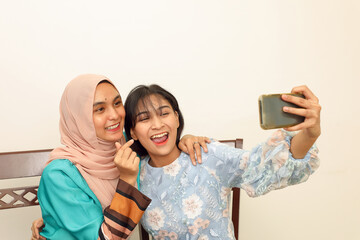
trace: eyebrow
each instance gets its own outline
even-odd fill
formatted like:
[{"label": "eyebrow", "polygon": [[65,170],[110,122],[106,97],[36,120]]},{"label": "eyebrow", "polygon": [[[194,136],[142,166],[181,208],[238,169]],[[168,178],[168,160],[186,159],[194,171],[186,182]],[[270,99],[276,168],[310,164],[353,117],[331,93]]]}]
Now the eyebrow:
[{"label": "eyebrow", "polygon": [[[103,101],[99,102],[95,102],[93,105],[93,107],[95,107],[102,104],[105,104],[105,102]],[[113,100],[113,102],[119,99],[121,100],[120,94],[118,94]]]},{"label": "eyebrow", "polygon": [[[137,117],[143,114],[147,114],[150,112],[147,110],[145,111],[144,111],[137,113],[135,117]],[[161,110],[165,108],[169,108],[170,110],[170,106],[166,105],[162,105],[164,106],[160,106],[157,110]]]}]

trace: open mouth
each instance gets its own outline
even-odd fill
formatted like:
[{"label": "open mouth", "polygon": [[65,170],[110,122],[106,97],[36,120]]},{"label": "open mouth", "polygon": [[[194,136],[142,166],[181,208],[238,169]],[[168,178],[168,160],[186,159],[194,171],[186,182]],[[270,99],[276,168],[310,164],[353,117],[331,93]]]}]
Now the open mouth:
[{"label": "open mouth", "polygon": [[105,128],[106,130],[113,131],[117,130],[120,126],[120,123],[116,123],[118,124],[115,124]]},{"label": "open mouth", "polygon": [[154,143],[158,145],[163,144],[165,144],[167,142],[169,133],[165,132],[163,133],[157,134],[150,137],[150,138]]}]

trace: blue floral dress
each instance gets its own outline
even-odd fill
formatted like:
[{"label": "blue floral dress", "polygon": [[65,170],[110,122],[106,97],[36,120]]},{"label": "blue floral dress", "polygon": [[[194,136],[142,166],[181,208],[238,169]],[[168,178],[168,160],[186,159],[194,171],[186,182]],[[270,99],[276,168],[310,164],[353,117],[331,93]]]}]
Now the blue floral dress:
[{"label": "blue floral dress", "polygon": [[208,146],[208,153],[202,152],[203,163],[196,166],[192,165],[188,155],[182,152],[176,160],[165,167],[157,168],[149,166],[149,156],[142,161],[140,179],[140,188],[143,193],[153,200],[142,217],[141,222],[144,228],[156,239],[235,239],[233,232],[233,226],[229,214],[230,191],[232,187],[239,187],[246,191],[250,198],[265,194],[269,191],[304,182],[319,167],[319,160],[317,156],[317,149],[314,145],[303,159],[294,159],[290,151],[290,141],[292,137],[291,133],[279,130],[274,133],[266,142],[257,146],[251,151],[233,148],[213,140]]}]

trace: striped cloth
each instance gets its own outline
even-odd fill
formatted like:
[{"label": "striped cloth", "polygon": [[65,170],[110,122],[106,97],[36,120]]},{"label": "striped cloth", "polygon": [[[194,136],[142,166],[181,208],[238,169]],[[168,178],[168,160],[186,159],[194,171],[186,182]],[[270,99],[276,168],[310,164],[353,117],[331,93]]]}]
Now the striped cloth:
[{"label": "striped cloth", "polygon": [[134,229],[139,222],[145,210],[149,204],[151,200],[141,193],[134,187],[120,180],[116,190],[116,193],[111,203],[111,205],[104,210],[104,218],[105,220],[101,227],[99,231],[99,239],[105,240],[106,239],[124,239],[128,238],[130,234]]}]

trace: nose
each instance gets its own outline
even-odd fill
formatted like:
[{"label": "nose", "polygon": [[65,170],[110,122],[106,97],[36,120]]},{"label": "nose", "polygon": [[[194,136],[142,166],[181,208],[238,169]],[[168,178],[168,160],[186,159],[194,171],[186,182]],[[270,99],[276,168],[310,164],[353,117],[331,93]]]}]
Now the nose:
[{"label": "nose", "polygon": [[117,120],[119,116],[119,114],[115,108],[114,107],[110,107],[112,108],[109,108],[109,120]]},{"label": "nose", "polygon": [[155,129],[160,129],[163,125],[163,123],[161,119],[157,114],[156,116],[152,117],[152,128]]}]

